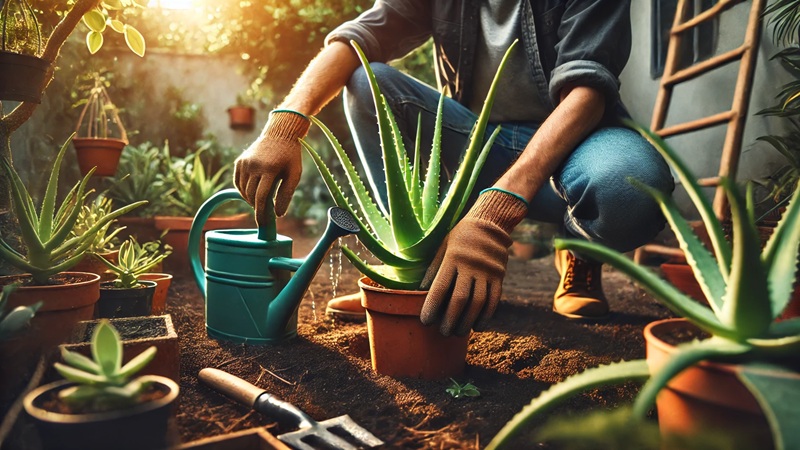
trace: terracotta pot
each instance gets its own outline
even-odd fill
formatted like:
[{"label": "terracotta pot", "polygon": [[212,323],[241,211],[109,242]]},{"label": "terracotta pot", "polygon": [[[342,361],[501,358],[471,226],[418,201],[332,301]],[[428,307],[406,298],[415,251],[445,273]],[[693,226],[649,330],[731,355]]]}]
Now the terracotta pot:
[{"label": "terracotta pot", "polygon": [[[24,376],[31,373],[41,356],[47,358],[55,351],[58,344],[66,342],[79,321],[93,319],[95,306],[99,296],[100,277],[96,274],[72,272],[67,272],[56,276],[56,279],[71,279],[70,284],[39,286],[22,286],[8,297],[8,310],[24,305],[32,305],[42,300],[43,304],[31,321],[30,326],[23,336],[0,344],[0,386],[11,387],[13,391],[25,384]],[[0,287],[10,284],[23,283],[31,277],[28,275],[0,277]]]},{"label": "terracotta pot", "polygon": [[171,448],[178,441],[173,418],[174,405],[179,393],[179,386],[169,378],[148,375],[147,377],[162,388],[167,394],[162,397],[127,408],[97,413],[75,414],[64,414],[46,409],[46,400],[74,383],[63,381],[54,382],[40,387],[30,392],[25,398],[24,404],[25,410],[32,419],[40,437],[43,449],[75,450],[104,449],[162,449]]},{"label": "terracotta pot", "polygon": [[540,246],[535,243],[529,243],[525,242],[513,241],[510,248],[510,253],[513,258],[524,260],[529,260],[537,257],[540,251]]},{"label": "terracotta pot", "polygon": [[152,306],[152,298],[156,287],[156,283],[152,281],[141,281],[139,286],[131,288],[120,288],[114,287],[114,281],[101,282],[100,297],[97,303],[96,309],[98,318],[116,318],[146,316],[151,314]]},{"label": "terracotta pot", "polygon": [[[113,273],[109,271],[107,266],[94,254],[86,254],[86,256],[77,264],[71,269],[71,271],[93,273],[101,276],[101,281],[107,281],[116,277]],[[113,263],[117,262],[119,250],[115,251],[101,254],[104,258]]]},{"label": "terracotta pot", "polygon": [[[119,332],[123,347],[123,365],[149,347],[154,346],[158,349],[153,360],[138,373],[141,375],[149,374],[163,376],[178,382],[180,381],[180,352],[177,334],[170,315],[160,315],[107,319]],[[68,350],[79,353],[91,358],[91,349],[90,344],[93,332],[100,319],[78,322],[75,327],[69,342],[60,346]]]},{"label": "terracotta pot", "polygon": [[0,51],[0,100],[25,101],[37,103],[41,103],[41,99],[45,85],[46,75],[51,63],[38,57],[10,52]]},{"label": "terracotta pot", "polygon": [[[704,361],[681,372],[657,396],[658,421],[662,434],[689,435],[717,431],[728,434],[734,432],[742,434],[741,439],[753,440],[741,448],[774,448],[768,423],[754,397],[736,376],[736,372],[743,369],[732,365]],[[684,318],[658,320],[649,324],[644,329],[648,365],[652,372],[659,369],[675,351],[675,346],[664,341],[670,335],[684,335],[697,336],[697,328]]]},{"label": "terracotta pot", "polygon": [[417,291],[391,290],[379,286],[364,276],[358,281],[362,294],[362,304],[366,309],[372,366],[377,373],[394,377],[411,377],[431,380],[448,378],[459,374],[464,370],[466,358],[469,336],[442,336],[436,326],[423,326],[419,318],[427,291]]},{"label": "terracotta pot", "polygon": [[73,138],[72,143],[76,150],[78,160],[78,164],[82,175],[86,175],[93,167],[97,167],[92,176],[114,176],[119,162],[120,156],[124,148],[128,144],[125,140],[105,138]]},{"label": "terracotta pot", "polygon": [[255,123],[255,109],[251,107],[238,105],[227,108],[227,112],[229,116],[229,124],[231,129],[238,130],[253,130]]},{"label": "terracotta pot", "polygon": [[171,274],[165,273],[144,273],[139,276],[140,280],[152,281],[156,283],[156,287],[153,295],[152,304],[152,309],[151,313],[154,315],[162,315],[165,311],[165,306],[168,295],[168,291],[172,281],[173,277]]},{"label": "terracotta pot", "polygon": [[[168,271],[185,271],[189,269],[188,243],[189,232],[194,218],[179,216],[156,216],[153,221],[157,230],[169,230],[164,237],[163,241],[173,247],[173,253],[166,259],[164,264]],[[244,213],[225,217],[212,217],[208,218],[203,228],[204,231],[199,252],[202,264],[205,265],[205,231],[217,229],[255,228],[255,223],[251,213]]]}]

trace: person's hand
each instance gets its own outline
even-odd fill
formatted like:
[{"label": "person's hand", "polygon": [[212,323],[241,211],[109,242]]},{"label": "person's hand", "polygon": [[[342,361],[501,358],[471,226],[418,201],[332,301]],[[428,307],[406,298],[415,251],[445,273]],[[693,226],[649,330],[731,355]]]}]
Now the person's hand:
[{"label": "person's hand", "polygon": [[427,271],[423,287],[433,279],[420,316],[422,323],[428,326],[440,321],[440,333],[446,336],[453,334],[464,336],[475,326],[476,330],[483,329],[493,314],[499,302],[508,258],[508,249],[512,242],[510,231],[527,215],[527,203],[519,196],[499,189],[491,188],[482,192],[475,204],[450,232],[438,251],[435,259]]},{"label": "person's hand", "polygon": [[285,214],[294,191],[298,185],[302,171],[301,146],[299,139],[305,136],[310,126],[310,120],[302,114],[286,110],[276,110],[271,113],[265,129],[257,140],[236,159],[234,167],[234,184],[243,197],[254,208],[257,224],[265,224],[275,189],[280,183],[275,200],[274,210],[277,217]]}]

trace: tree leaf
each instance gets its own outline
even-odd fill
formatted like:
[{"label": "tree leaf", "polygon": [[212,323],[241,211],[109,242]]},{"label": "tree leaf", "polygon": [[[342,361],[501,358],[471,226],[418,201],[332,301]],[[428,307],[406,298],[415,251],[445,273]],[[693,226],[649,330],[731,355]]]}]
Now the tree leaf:
[{"label": "tree leaf", "polygon": [[140,57],[144,56],[146,48],[145,40],[141,34],[137,29],[130,25],[125,24],[123,28],[123,31],[125,38],[126,43],[131,50]]},{"label": "tree leaf", "polygon": [[112,19],[109,24],[112,30],[113,30],[119,33],[124,33],[125,27],[125,25],[120,21],[116,19]]},{"label": "tree leaf", "polygon": [[101,33],[105,30],[106,26],[106,18],[99,10],[93,9],[84,14],[83,21],[91,31]]},{"label": "tree leaf", "polygon": [[86,39],[86,43],[89,50],[91,54],[95,54],[103,45],[103,34],[93,30],[87,33]]}]

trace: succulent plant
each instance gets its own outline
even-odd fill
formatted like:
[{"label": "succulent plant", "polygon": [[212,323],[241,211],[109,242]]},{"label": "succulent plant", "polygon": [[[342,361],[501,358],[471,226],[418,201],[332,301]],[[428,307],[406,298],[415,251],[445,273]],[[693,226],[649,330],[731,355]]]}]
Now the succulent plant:
[{"label": "succulent plant", "polygon": [[7,312],[5,311],[8,299],[11,293],[17,289],[18,285],[5,285],[0,293],[0,341],[9,339],[13,337],[23,329],[28,326],[35,313],[43,304],[41,301],[29,306],[19,306]]},{"label": "succulent plant", "polygon": [[115,287],[120,288],[133,288],[139,285],[139,275],[148,272],[172,253],[171,247],[167,245],[163,250],[159,241],[154,241],[143,244],[139,244],[135,237],[131,236],[121,244],[118,256],[118,260],[116,264],[109,261],[99,254],[98,257],[111,271],[117,275],[115,282]]}]

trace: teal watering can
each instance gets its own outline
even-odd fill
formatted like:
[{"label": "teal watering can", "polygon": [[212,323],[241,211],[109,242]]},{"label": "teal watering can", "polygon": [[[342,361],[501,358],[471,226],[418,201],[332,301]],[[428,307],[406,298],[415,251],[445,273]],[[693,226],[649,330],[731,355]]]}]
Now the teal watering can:
[{"label": "teal watering can", "polygon": [[302,298],[331,245],[339,238],[359,231],[359,227],[348,211],[334,206],[328,210],[328,224],[321,238],[305,259],[292,259],[292,239],[276,233],[274,210],[270,209],[267,222],[256,229],[235,229],[213,230],[206,232],[206,268],[202,267],[199,255],[200,241],[205,223],[213,211],[221,204],[230,200],[245,201],[236,189],[231,188],[216,193],[203,204],[194,218],[189,235],[189,258],[194,277],[205,298],[206,327],[208,335],[213,338],[252,344],[264,344],[275,343],[297,335],[297,311]]}]

